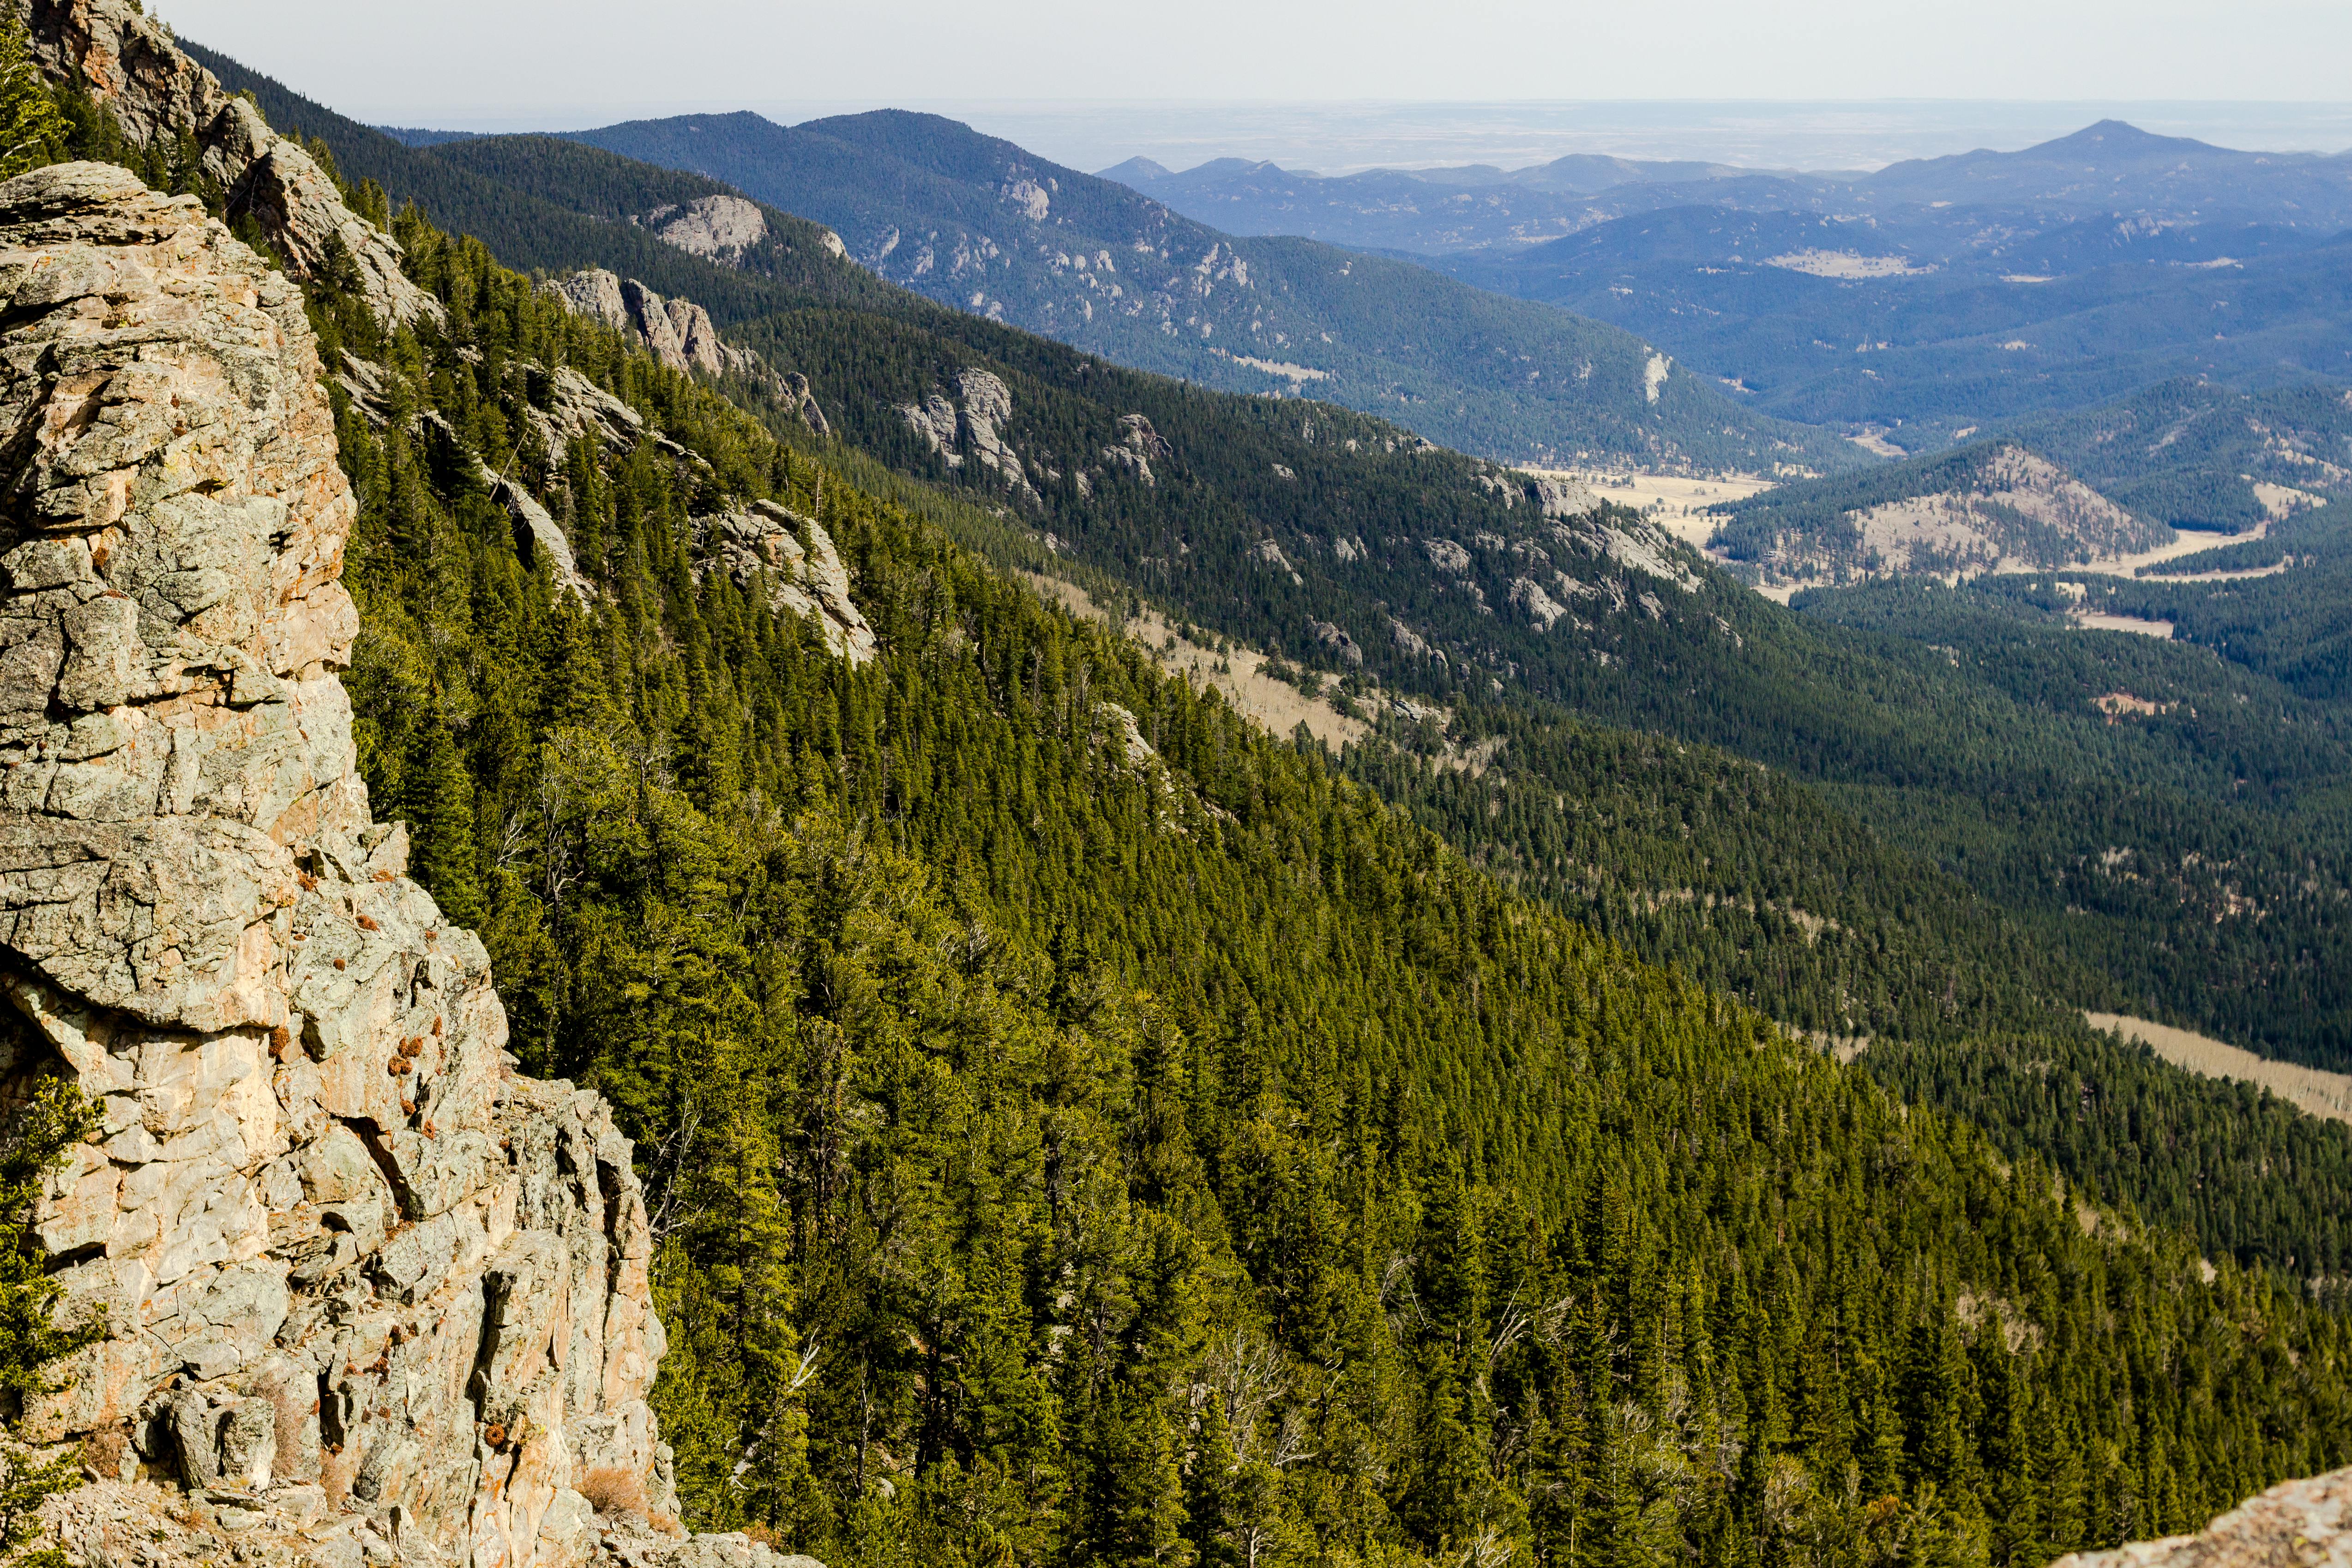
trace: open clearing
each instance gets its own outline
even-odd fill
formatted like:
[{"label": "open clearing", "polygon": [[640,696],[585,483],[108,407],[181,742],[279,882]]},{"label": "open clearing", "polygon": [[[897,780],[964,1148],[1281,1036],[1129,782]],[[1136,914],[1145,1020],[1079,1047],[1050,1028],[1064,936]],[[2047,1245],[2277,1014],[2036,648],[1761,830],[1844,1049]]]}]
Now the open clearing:
[{"label": "open clearing", "polygon": [[[2104,557],[2059,568],[2026,566],[2004,566],[1995,570],[2009,574],[2065,572],[2134,577],[2140,569],[2226,545],[2250,542],[2263,538],[2269,525],[2267,520],[2236,536],[2180,529],[2174,542],[2131,556]],[[2278,569],[2271,568],[2243,573],[2200,574],[2212,577],[2259,576]]]},{"label": "open clearing", "polygon": [[2161,640],[2171,639],[2175,625],[2169,621],[2151,620],[2092,612],[2076,611],[2069,612],[2069,621],[2081,629],[2115,631],[2149,636]]},{"label": "open clearing", "polygon": [[2164,1060],[2203,1076],[2238,1080],[2259,1084],[2313,1115],[2352,1124],[2352,1076],[2272,1060],[2184,1030],[2120,1015],[2084,1012],[2093,1028],[2144,1042]]},{"label": "open clearing", "polygon": [[1633,508],[1666,528],[1671,534],[1702,551],[1718,521],[1705,509],[1718,503],[1743,499],[1773,486],[1774,480],[1748,475],[1698,477],[1630,470],[1530,468],[1523,471],[1541,476],[1563,478],[1580,483],[1602,499]]},{"label": "open clearing", "polygon": [[[1148,607],[1142,614],[1126,620],[1125,632],[1153,653],[1162,666],[1183,674],[1196,688],[1217,687],[1234,706],[1277,737],[1289,737],[1300,723],[1333,753],[1371,733],[1369,726],[1263,672],[1265,660],[1258,652],[1237,646],[1225,655],[1181,637],[1173,625]],[[1086,618],[1113,625],[1115,618],[1081,588],[1062,579],[1024,571],[1020,575],[1044,598]]]}]

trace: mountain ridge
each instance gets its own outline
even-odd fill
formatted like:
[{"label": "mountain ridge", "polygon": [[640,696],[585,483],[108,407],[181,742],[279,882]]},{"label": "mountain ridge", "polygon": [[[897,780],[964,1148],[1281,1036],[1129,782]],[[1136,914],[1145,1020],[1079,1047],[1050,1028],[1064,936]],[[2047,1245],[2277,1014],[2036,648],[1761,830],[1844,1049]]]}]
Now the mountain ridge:
[{"label": "mountain ridge", "polygon": [[667,166],[694,169],[835,228],[858,260],[937,300],[1022,325],[1122,362],[1230,391],[1315,396],[1397,419],[1443,444],[1517,461],[1578,451],[1622,454],[1661,466],[1849,465],[1862,459],[1810,432],[1753,419],[1704,382],[1655,372],[1648,346],[1560,315],[1507,306],[1414,265],[1293,240],[1234,240],[1126,187],[1051,163],[940,117],[877,111],[783,128],[751,115],[688,117],[572,133],[576,139]]}]

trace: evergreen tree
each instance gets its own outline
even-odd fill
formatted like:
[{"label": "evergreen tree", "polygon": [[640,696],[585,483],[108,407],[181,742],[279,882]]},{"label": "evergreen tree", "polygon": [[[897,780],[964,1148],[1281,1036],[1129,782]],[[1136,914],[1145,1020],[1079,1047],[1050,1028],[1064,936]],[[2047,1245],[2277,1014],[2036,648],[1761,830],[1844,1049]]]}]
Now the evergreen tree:
[{"label": "evergreen tree", "polygon": [[[59,1322],[64,1286],[49,1274],[33,1227],[34,1216],[51,1177],[70,1166],[75,1146],[95,1138],[101,1121],[96,1107],[68,1079],[43,1077],[0,1138],[0,1389],[14,1402],[56,1390],[49,1366],[60,1357],[106,1333],[107,1324],[97,1321]],[[37,1512],[44,1500],[80,1484],[79,1459],[72,1454],[46,1458],[10,1432],[0,1436],[0,1556],[25,1568],[65,1568],[63,1550],[32,1548],[42,1531]]]},{"label": "evergreen tree", "polygon": [[68,126],[50,88],[32,56],[28,29],[23,12],[14,5],[0,8],[0,179],[7,179],[57,161],[64,154]]}]

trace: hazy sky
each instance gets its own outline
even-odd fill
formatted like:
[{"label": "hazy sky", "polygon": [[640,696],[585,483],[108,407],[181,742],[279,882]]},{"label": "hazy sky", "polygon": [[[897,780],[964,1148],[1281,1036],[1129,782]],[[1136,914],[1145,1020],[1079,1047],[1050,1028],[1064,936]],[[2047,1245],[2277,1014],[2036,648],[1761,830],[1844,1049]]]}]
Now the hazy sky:
[{"label": "hazy sky", "polygon": [[1106,4],[1103,0],[903,0],[777,4],[765,0],[149,0],[149,7],[194,39],[228,52],[350,114],[378,122],[489,127],[578,125],[678,110],[1133,100],[1944,99],[2345,101],[2352,45],[2352,5],[2341,0],[1196,0],[1180,5]]}]

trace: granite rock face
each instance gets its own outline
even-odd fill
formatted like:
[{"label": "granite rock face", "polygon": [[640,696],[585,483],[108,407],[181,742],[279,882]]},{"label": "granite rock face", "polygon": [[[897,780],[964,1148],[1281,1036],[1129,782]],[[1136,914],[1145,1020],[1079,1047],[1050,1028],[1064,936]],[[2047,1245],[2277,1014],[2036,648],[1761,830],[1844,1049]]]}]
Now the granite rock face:
[{"label": "granite rock face", "polygon": [[226,193],[231,216],[250,215],[300,279],[321,276],[337,244],[349,254],[377,318],[394,323],[443,315],[440,303],[404,276],[398,243],[347,208],[333,183],[299,145],[273,132],[251,103],[226,93],[214,77],[179,49],[166,28],[142,13],[134,0],[3,0],[28,17],[35,59],[51,80],[75,80],[112,112],[127,137],[142,147],[191,138],[201,152],[203,171]]},{"label": "granite rock face", "polygon": [[919,403],[900,404],[896,411],[911,430],[950,468],[961,468],[968,456],[1000,477],[1015,496],[1036,505],[1041,499],[1022,460],[1003,434],[1013,415],[1014,402],[1011,390],[998,374],[971,366],[956,373],[953,400],[945,391],[935,387]]},{"label": "granite rock face", "polygon": [[754,374],[763,367],[756,355],[724,342],[704,307],[683,298],[667,299],[633,279],[623,279],[608,270],[593,268],[542,286],[572,312],[604,323],[649,350],[665,364],[678,371],[698,371],[712,375],[732,372]]},{"label": "granite rock face", "polygon": [[2200,1534],[2134,1543],[2111,1551],[2074,1554],[2058,1559],[2053,1568],[2322,1568],[2352,1563],[2352,1470],[2338,1471],[2277,1486],[2215,1520]]},{"label": "granite rock face", "polygon": [[646,222],[659,239],[689,254],[740,267],[744,253],[767,238],[766,219],[754,203],[737,195],[715,194],[679,205],[663,205],[647,214]]},{"label": "granite rock face", "polygon": [[878,643],[869,625],[851,599],[849,576],[830,535],[818,522],[761,499],[740,511],[696,522],[703,548],[697,575],[721,565],[741,584],[751,585],[765,573],[771,607],[782,612],[814,618],[829,652],[858,665],[873,659]]},{"label": "granite rock face", "polygon": [[[594,1094],[516,1076],[484,949],[405,874],[405,830],[372,820],[340,682],[359,623],[339,578],[354,509],[299,293],[186,198],[159,197],[112,166],[70,163],[0,185],[0,1103],[13,1103],[47,1073],[74,1078],[102,1108],[104,1133],[54,1179],[36,1222],[78,1309],[102,1313],[110,1333],[68,1362],[59,1391],[28,1402],[26,1435],[120,1456],[116,1479],[58,1501],[50,1515],[82,1562],[195,1561],[234,1536],[302,1561],[575,1565],[626,1536],[644,1562],[687,1542],[661,1533],[674,1490],[646,1396],[665,1347],[646,1279],[652,1242],[628,1145]],[[583,1492],[646,1498],[641,1515],[600,1518]]]}]

